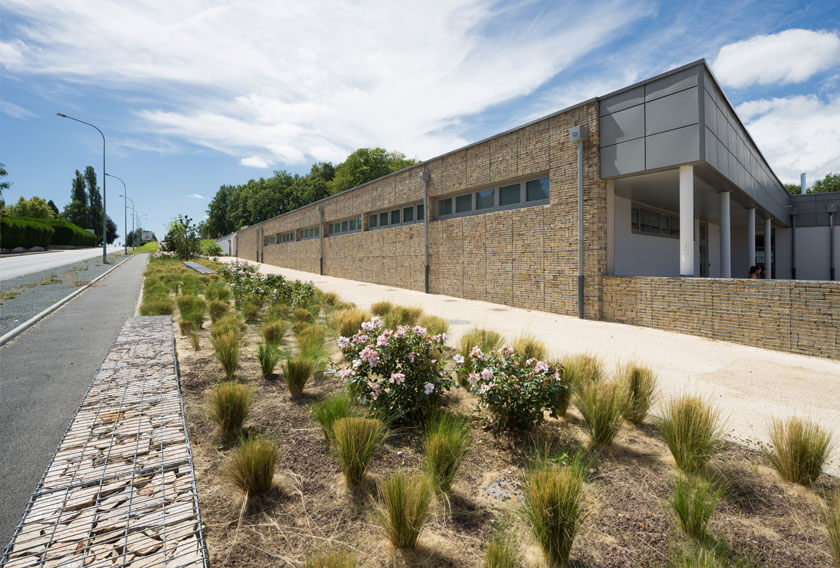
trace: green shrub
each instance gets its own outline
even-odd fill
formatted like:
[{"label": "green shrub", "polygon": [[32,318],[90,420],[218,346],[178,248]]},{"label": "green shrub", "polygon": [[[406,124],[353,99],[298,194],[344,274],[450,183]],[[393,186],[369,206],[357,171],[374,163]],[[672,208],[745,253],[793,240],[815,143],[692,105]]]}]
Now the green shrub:
[{"label": "green shrub", "polygon": [[656,376],[650,368],[631,363],[619,368],[619,380],[624,384],[628,397],[628,402],[625,412],[625,418],[632,423],[637,425],[642,423],[645,419],[654,399],[657,382]]},{"label": "green shrub", "polygon": [[223,300],[210,300],[208,306],[210,316],[212,322],[216,322],[223,317],[229,312],[230,306],[228,302]]},{"label": "green shrub", "polygon": [[330,441],[333,436],[332,428],[335,421],[342,418],[346,418],[354,415],[355,413],[352,400],[348,393],[343,391],[326,396],[322,401],[313,405],[312,410],[312,416],[319,424],[326,440]]},{"label": "green shrub", "polygon": [[267,379],[273,372],[276,365],[279,361],[281,357],[281,352],[273,345],[269,343],[263,343],[258,346],[258,359],[260,363],[262,376]]},{"label": "green shrub", "polygon": [[566,379],[574,389],[578,389],[587,383],[599,382],[604,378],[603,362],[595,356],[590,354],[583,353],[563,358],[562,362]]},{"label": "green shrub", "polygon": [[205,305],[204,301],[199,297],[192,295],[180,295],[176,301],[181,315],[187,314],[199,309],[204,309]]},{"label": "green shrub", "polygon": [[218,256],[222,254],[222,249],[220,245],[213,239],[201,239],[199,245],[200,253],[205,256]]},{"label": "green shrub", "polygon": [[514,542],[510,539],[501,534],[496,534],[490,541],[487,547],[483,564],[484,568],[515,568],[517,565],[517,556]]},{"label": "green shrub", "polygon": [[254,300],[247,300],[241,304],[241,313],[245,319],[251,321],[255,320],[258,316],[261,309],[261,304]]},{"label": "green shrub", "polygon": [[695,473],[701,471],[710,458],[718,452],[722,444],[722,426],[719,412],[697,396],[684,395],[671,399],[664,405],[663,416],[659,421],[659,429],[679,468],[686,473]]},{"label": "green shrub", "polygon": [[47,249],[52,241],[54,230],[45,220],[14,217],[0,217],[0,247],[7,249],[22,247],[26,249],[38,246]]},{"label": "green shrub", "polygon": [[266,320],[286,320],[291,319],[292,309],[289,305],[281,303],[275,303],[270,306],[266,314]]},{"label": "green shrub", "polygon": [[53,228],[53,233],[50,245],[63,245],[84,246],[91,247],[96,246],[99,241],[94,232],[86,230],[68,221],[61,219],[42,219],[41,221],[47,224]]},{"label": "green shrub", "polygon": [[297,334],[296,341],[300,357],[305,358],[317,363],[324,359],[327,353],[324,346],[327,327],[320,325],[311,325],[304,328]]},{"label": "green shrub", "polygon": [[230,332],[232,332],[238,335],[248,327],[240,320],[238,315],[234,313],[229,313],[214,322],[211,328],[211,335],[214,337]]},{"label": "green shrub", "polygon": [[228,303],[231,295],[230,288],[223,282],[217,281],[208,285],[205,291],[206,299],[212,301],[221,301]]},{"label": "green shrub", "polygon": [[305,568],[356,568],[358,564],[356,556],[350,553],[335,551],[321,554],[308,558],[305,564]]},{"label": "green shrub", "polygon": [[376,511],[376,516],[387,537],[394,547],[401,549],[414,549],[428,517],[433,491],[432,485],[426,477],[419,474],[410,475],[400,471],[396,471],[387,475],[379,487],[379,500]]},{"label": "green shrub", "polygon": [[804,485],[810,485],[819,477],[822,468],[829,454],[831,446],[831,434],[822,429],[818,424],[793,417],[786,421],[775,419],[771,422],[770,431],[770,438],[773,448],[767,454],[770,463],[784,480]]},{"label": "green shrub", "polygon": [[424,462],[425,470],[436,492],[444,495],[449,492],[463,462],[471,450],[472,434],[468,420],[462,417],[438,412],[427,421],[423,442]]},{"label": "green shrub", "polygon": [[332,429],[333,435],[332,446],[335,456],[348,484],[355,485],[362,481],[370,461],[378,451],[386,439],[386,430],[379,419],[356,417],[339,418],[333,422]]},{"label": "green shrub", "polygon": [[378,317],[383,318],[395,307],[391,302],[385,301],[380,301],[372,304],[371,308],[371,312]]},{"label": "green shrub", "polygon": [[449,322],[445,319],[440,317],[429,315],[423,315],[418,321],[418,325],[426,329],[428,334],[432,336],[447,333],[449,326]]},{"label": "green shrub", "polygon": [[713,513],[720,493],[719,489],[713,489],[709,483],[696,479],[690,481],[680,476],[675,483],[674,492],[669,502],[679,526],[686,535],[699,542],[705,542],[707,538],[707,531],[708,523]]},{"label": "green shrub", "polygon": [[548,467],[541,465],[528,473],[523,490],[523,502],[516,511],[542,550],[548,565],[554,567],[567,567],[571,549],[576,535],[582,521],[583,511],[582,497],[584,470],[579,461],[569,466],[558,468]]},{"label": "green shrub", "polygon": [[228,478],[249,497],[268,493],[272,488],[275,467],[279,457],[279,452],[275,444],[268,440],[260,438],[250,438],[244,441],[231,457],[225,473]]},{"label": "green shrub", "polygon": [[230,438],[238,434],[247,418],[254,394],[254,390],[245,385],[228,381],[213,387],[209,392],[208,396],[210,417],[219,427],[225,437]]},{"label": "green shrub", "polygon": [[605,383],[590,383],[583,386],[577,393],[575,400],[576,405],[584,420],[584,429],[595,447],[603,447],[611,444],[621,427],[627,403],[627,395],[622,384],[614,381]]},{"label": "green shrub", "polygon": [[288,326],[286,322],[282,320],[276,320],[265,324],[264,324],[261,329],[262,336],[266,343],[276,346],[281,343],[288,328]]},{"label": "green shrub", "polygon": [[231,331],[228,331],[215,336],[211,336],[216,358],[220,363],[224,369],[226,378],[229,380],[233,379],[239,360],[239,338],[238,334]]},{"label": "green shrub", "polygon": [[835,490],[827,497],[826,502],[822,507],[821,516],[828,534],[835,568],[840,568],[840,490]]},{"label": "green shrub", "polygon": [[369,320],[369,315],[361,310],[354,309],[348,310],[340,310],[335,312],[332,317],[332,323],[336,333],[340,336],[349,337],[353,336],[360,328],[363,321]]},{"label": "green shrub", "polygon": [[144,316],[161,315],[171,315],[175,308],[174,302],[168,296],[158,296],[150,297],[146,294],[144,294],[144,299],[141,305],[140,314]]},{"label": "green shrub", "polygon": [[531,335],[523,335],[516,339],[511,347],[515,350],[514,351],[523,355],[528,359],[533,358],[541,360],[545,360],[547,353],[546,345]]},{"label": "green shrub", "polygon": [[313,315],[310,311],[303,308],[296,308],[292,313],[293,319],[298,322],[306,322],[308,323],[313,321]]},{"label": "green shrub", "polygon": [[298,397],[302,395],[305,385],[311,376],[313,371],[314,365],[313,361],[306,359],[301,359],[290,359],[285,362],[284,367],[284,379],[292,397]]}]

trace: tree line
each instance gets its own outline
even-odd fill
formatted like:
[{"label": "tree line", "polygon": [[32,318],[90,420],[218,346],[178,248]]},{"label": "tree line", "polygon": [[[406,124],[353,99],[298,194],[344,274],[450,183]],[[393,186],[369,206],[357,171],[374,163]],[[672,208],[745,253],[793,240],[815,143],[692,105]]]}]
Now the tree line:
[{"label": "tree line", "polygon": [[305,175],[293,174],[285,170],[275,171],[272,177],[249,181],[240,185],[222,185],[208,205],[207,219],[199,225],[200,234],[206,238],[216,238],[238,230],[243,227],[264,221],[279,214],[287,212],[378,178],[417,163],[415,159],[406,158],[402,153],[390,151],[380,148],[361,148],[352,153],[346,160],[334,166],[331,162],[319,162],[311,166],[309,173]]}]

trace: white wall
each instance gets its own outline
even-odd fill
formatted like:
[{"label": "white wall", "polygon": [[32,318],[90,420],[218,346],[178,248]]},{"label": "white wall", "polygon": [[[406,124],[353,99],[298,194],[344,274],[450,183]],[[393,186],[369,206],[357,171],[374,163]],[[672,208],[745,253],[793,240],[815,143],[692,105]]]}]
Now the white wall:
[{"label": "white wall", "polygon": [[615,195],[615,275],[679,276],[679,240],[670,238],[631,233],[631,200]]},{"label": "white wall", "polygon": [[[806,227],[796,229],[796,257],[797,279],[827,280],[830,274],[829,249],[829,227]],[[834,226],[834,256],[835,278],[840,278],[840,228]]]},{"label": "white wall", "polygon": [[232,233],[216,239],[215,238],[216,243],[221,247],[224,255],[229,255],[234,256],[236,253],[236,233]]}]

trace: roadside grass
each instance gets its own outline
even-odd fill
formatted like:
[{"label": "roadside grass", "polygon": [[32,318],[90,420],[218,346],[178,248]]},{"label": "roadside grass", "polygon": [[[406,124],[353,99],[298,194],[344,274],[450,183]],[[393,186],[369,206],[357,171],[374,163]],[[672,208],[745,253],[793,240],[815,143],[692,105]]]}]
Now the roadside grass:
[{"label": "roadside grass", "polygon": [[159,250],[159,243],[156,241],[150,241],[137,248],[133,250],[129,250],[129,254],[153,253]]}]

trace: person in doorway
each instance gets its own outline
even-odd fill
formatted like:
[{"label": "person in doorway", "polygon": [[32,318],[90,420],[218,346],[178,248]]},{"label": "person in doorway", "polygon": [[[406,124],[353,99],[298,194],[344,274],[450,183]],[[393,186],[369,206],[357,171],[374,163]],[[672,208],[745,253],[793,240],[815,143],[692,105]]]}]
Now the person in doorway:
[{"label": "person in doorway", "polygon": [[751,266],[749,270],[749,274],[748,278],[751,279],[758,279],[758,267],[754,265],[752,266]]},{"label": "person in doorway", "polygon": [[759,265],[758,268],[758,273],[757,278],[760,279],[765,279],[766,277],[766,269],[764,265]]}]

